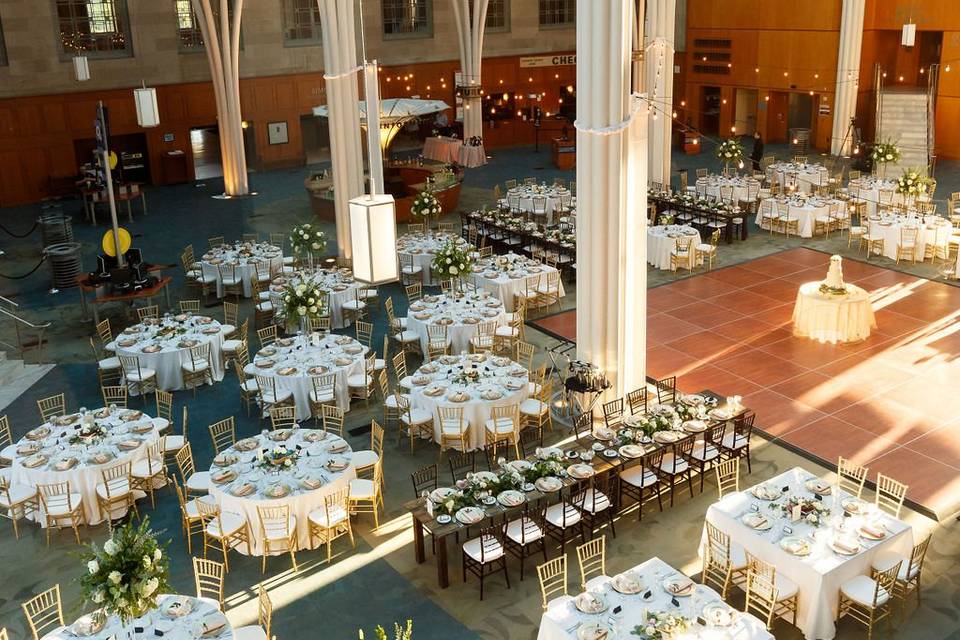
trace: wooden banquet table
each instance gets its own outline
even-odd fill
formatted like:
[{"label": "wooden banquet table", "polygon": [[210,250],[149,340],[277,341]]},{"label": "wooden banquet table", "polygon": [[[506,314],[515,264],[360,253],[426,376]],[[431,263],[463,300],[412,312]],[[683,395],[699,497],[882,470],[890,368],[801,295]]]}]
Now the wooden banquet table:
[{"label": "wooden banquet table", "polygon": [[726,244],[732,244],[734,239],[733,218],[741,218],[745,222],[739,225],[740,240],[746,240],[748,236],[749,225],[745,223],[748,211],[733,212],[714,209],[704,206],[684,195],[655,194],[648,192],[648,202],[653,203],[657,210],[655,224],[660,224],[660,216],[668,211],[693,213],[694,218],[705,218],[707,222],[716,221],[725,221],[724,239]]}]

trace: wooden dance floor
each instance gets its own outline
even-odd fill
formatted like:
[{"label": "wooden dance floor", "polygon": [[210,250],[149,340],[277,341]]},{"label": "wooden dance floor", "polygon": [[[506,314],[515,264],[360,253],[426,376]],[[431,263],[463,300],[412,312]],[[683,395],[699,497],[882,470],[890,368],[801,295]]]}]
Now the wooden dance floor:
[{"label": "wooden dance floor", "polygon": [[[829,254],[798,248],[649,289],[647,374],[656,379],[676,374],[680,390],[710,389],[722,395],[742,395],[744,404],[757,412],[757,426],[774,439],[834,466],[840,454],[868,467],[870,481],[882,472],[910,485],[906,498],[942,518],[956,513],[960,503],[960,288],[904,274],[872,264],[846,260],[843,266],[845,279],[870,291],[879,325],[868,340],[856,344],[830,345],[792,336],[791,317],[798,285],[825,277]],[[531,321],[536,328],[575,341],[575,310]]]}]

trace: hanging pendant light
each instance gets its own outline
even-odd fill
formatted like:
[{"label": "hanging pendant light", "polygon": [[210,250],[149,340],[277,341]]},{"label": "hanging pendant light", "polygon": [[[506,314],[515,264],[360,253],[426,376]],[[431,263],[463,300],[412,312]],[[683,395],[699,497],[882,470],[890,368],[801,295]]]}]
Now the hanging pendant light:
[{"label": "hanging pendant light", "polygon": [[909,47],[913,47],[915,43],[916,33],[916,24],[911,22],[903,25],[901,42],[902,46]]},{"label": "hanging pendant light", "polygon": [[349,207],[353,269],[354,278],[359,282],[371,285],[377,285],[399,280],[396,241],[396,229],[395,204],[393,196],[388,194],[365,194],[350,200]]},{"label": "hanging pendant light", "polygon": [[90,78],[89,66],[87,56],[79,55],[73,58],[73,63],[76,80],[80,82],[88,81]]},{"label": "hanging pendant light", "polygon": [[144,83],[142,87],[134,90],[135,103],[137,115],[137,119],[139,126],[146,128],[155,127],[160,124],[158,104],[156,88],[146,88]]}]

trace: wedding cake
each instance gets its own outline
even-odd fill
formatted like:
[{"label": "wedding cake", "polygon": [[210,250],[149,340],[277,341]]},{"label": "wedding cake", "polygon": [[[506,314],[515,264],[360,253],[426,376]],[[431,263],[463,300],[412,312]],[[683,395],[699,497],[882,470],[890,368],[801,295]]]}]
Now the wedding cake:
[{"label": "wedding cake", "polygon": [[839,294],[847,292],[843,279],[842,268],[842,257],[839,255],[833,255],[830,259],[830,263],[827,275],[821,286],[821,291],[828,293]]}]

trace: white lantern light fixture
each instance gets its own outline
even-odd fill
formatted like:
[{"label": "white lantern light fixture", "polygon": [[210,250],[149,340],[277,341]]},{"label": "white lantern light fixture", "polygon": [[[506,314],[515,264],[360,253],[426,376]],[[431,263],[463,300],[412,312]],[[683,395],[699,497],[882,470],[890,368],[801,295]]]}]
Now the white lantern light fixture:
[{"label": "white lantern light fixture", "polygon": [[134,94],[137,116],[138,125],[145,128],[155,127],[160,124],[157,93],[155,88],[148,88],[143,86],[134,90]]},{"label": "white lantern light fixture", "polygon": [[79,55],[73,58],[73,63],[76,80],[80,82],[89,81],[90,76],[88,60],[86,56]]},{"label": "white lantern light fixture", "polygon": [[371,285],[378,285],[399,280],[396,238],[395,203],[393,196],[386,194],[367,194],[349,200],[349,208],[353,270],[354,278],[359,282]]},{"label": "white lantern light fixture", "polygon": [[914,23],[903,24],[902,33],[901,44],[906,47],[913,47],[915,43],[916,31],[916,24]]}]

